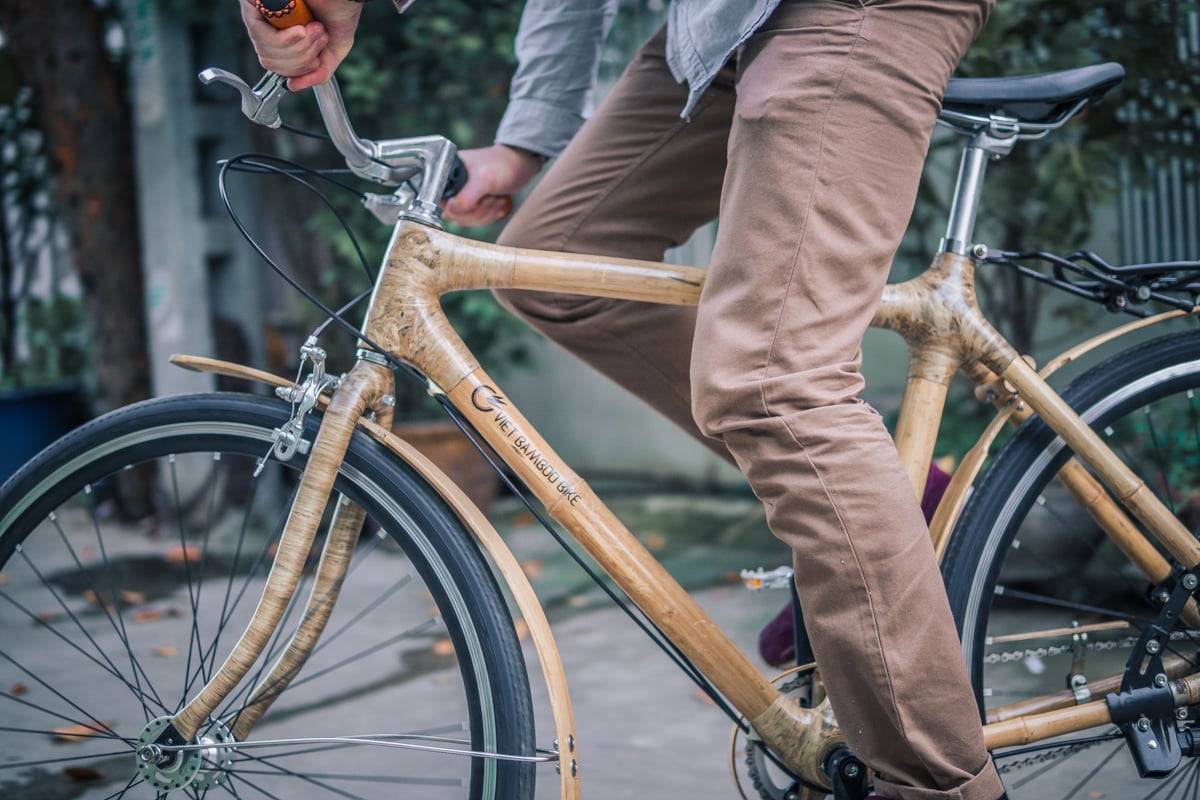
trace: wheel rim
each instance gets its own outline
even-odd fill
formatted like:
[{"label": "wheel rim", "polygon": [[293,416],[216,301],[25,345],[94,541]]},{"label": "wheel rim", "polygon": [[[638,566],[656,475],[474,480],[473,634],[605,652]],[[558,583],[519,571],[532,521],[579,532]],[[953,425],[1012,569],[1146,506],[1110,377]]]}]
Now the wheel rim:
[{"label": "wheel rim", "polygon": [[[1126,559],[1052,477],[1066,457],[1060,439],[1048,443],[1005,501],[978,564],[989,564],[1002,552],[1005,560],[998,577],[981,572],[975,576],[966,618],[979,620],[978,625],[964,625],[963,638],[984,707],[994,714],[997,707],[1056,692],[1077,693],[1079,702],[1104,699],[1101,692],[1086,693],[1086,684],[1104,676],[1120,676],[1137,637],[1155,614],[1142,592],[1149,582],[1132,574]],[[1152,372],[1091,407],[1084,417],[1100,430],[1102,436],[1195,532],[1200,519],[1189,520],[1186,501],[1200,484],[1200,402],[1190,387],[1197,384],[1195,363]],[[1107,726],[1042,744],[1044,749],[1021,749],[996,759],[1011,797],[1195,797],[1200,790],[1200,763],[1187,757],[1166,781],[1140,781],[1118,728]],[[1169,648],[1187,674],[1196,670],[1199,637],[1194,631],[1177,631]],[[1067,553],[1087,553],[1086,563],[1064,562]],[[1195,725],[1195,714],[1190,712],[1184,724]]]},{"label": "wheel rim", "polygon": [[[259,479],[249,480],[270,431],[259,426],[212,423],[225,437],[218,459],[212,451],[160,453],[157,529],[115,518],[105,481],[87,481],[15,547],[10,530],[0,542],[4,580],[0,588],[0,660],[6,685],[0,685],[0,783],[8,796],[24,796],[35,786],[47,796],[156,797],[165,792],[188,796],[375,797],[384,785],[402,785],[410,797],[463,797],[472,781],[479,796],[490,796],[496,781],[495,761],[434,754],[386,752],[367,746],[295,745],[233,751],[228,765],[197,771],[199,777],[156,786],[138,771],[135,752],[148,722],[173,712],[209,678],[243,628],[256,602],[281,525],[274,511],[287,507],[286,469],[271,463]],[[464,747],[497,751],[495,709],[475,700],[489,678],[476,666],[456,667],[457,652],[472,652],[474,665],[482,665],[477,638],[453,621],[469,615],[465,598],[439,592],[437,601],[423,579],[448,567],[437,559],[418,568],[382,530],[360,543],[329,628],[300,675],[254,730],[249,739],[390,732],[460,739]],[[84,461],[104,460],[179,433],[178,427],[164,426],[94,452]],[[361,712],[373,705],[405,711],[351,726],[326,707],[349,698]],[[246,684],[216,711],[214,723],[231,721],[248,696]],[[288,639],[276,636],[260,664],[271,664]],[[50,474],[56,487],[81,466],[76,462]],[[384,518],[405,519],[406,512],[388,497]],[[302,615],[302,601],[286,612],[289,629]],[[197,494],[184,485],[188,476],[211,487]],[[346,477],[367,484],[364,475],[348,467]],[[198,497],[192,508],[181,507],[185,497]],[[474,686],[464,692],[460,673]],[[344,481],[348,494],[363,491]],[[434,547],[419,539],[412,547]]]}]

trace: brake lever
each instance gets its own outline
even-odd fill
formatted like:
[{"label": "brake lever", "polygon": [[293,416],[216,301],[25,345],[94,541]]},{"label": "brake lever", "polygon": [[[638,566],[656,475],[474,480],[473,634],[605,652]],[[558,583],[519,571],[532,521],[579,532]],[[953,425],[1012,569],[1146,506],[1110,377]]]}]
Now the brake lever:
[{"label": "brake lever", "polygon": [[241,109],[243,114],[253,122],[273,129],[281,126],[281,120],[278,109],[280,100],[289,93],[287,86],[287,79],[273,72],[266,72],[256,85],[252,88],[239,76],[218,68],[207,68],[199,73],[199,78],[204,84],[223,83],[231,86],[238,90],[241,96]]}]

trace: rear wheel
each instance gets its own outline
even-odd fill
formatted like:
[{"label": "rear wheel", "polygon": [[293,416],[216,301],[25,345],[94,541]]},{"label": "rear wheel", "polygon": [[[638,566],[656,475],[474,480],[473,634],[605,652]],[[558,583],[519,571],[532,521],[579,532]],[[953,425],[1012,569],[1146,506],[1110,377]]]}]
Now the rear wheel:
[{"label": "rear wheel", "polygon": [[[1071,701],[1101,700],[1110,687],[1087,697],[1086,683],[1122,673],[1135,641],[1157,612],[1149,597],[1149,583],[1054,478],[1073,453],[1040,420],[1030,420],[999,453],[965,509],[942,564],[947,588],[961,631],[965,656],[983,708],[994,716],[999,708],[1035,697],[1066,692]],[[1116,356],[1074,382],[1063,396],[1193,533],[1200,524],[1200,331],[1164,337]],[[1188,758],[1165,780],[1140,780],[1119,729],[1110,725],[1042,744],[1044,748],[996,758],[1011,798],[1171,797],[1200,797],[1200,763]],[[1184,675],[1197,672],[1199,632],[1177,625],[1167,655]],[[1197,708],[1191,708],[1181,726],[1195,726]]]},{"label": "rear wheel", "polygon": [[[524,756],[534,755],[532,711],[527,675],[514,627],[498,586],[466,529],[425,483],[368,437],[355,435],[337,480],[336,490],[367,511],[367,522],[327,629],[298,676],[238,747],[226,733],[248,701],[251,685],[235,689],[205,727],[211,747],[190,766],[169,775],[151,775],[135,761],[135,747],[204,685],[237,640],[258,602],[304,457],[284,463],[271,459],[254,475],[289,407],[252,396],[213,395],[154,400],[110,414],[59,440],[0,490],[0,796],[32,798],[210,796],[286,798],[530,798],[533,792],[533,764],[360,743],[305,740],[354,736],[421,746]],[[122,471],[149,464],[155,473],[156,513],[141,520],[124,520],[114,491]],[[250,674],[257,682],[282,651],[302,616],[312,570],[306,576],[267,651]],[[305,436],[315,438],[315,418]]]}]

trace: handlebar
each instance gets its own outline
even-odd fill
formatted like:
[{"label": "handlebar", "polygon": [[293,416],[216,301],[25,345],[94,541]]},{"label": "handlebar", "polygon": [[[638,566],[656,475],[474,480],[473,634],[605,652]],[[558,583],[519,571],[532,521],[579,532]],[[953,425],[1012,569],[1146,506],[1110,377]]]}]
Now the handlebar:
[{"label": "handlebar", "polygon": [[[439,201],[454,196],[466,182],[467,171],[453,143],[441,136],[426,136],[398,139],[372,140],[358,136],[354,130],[335,78],[313,87],[323,122],[333,144],[356,176],[381,184],[401,188],[397,198],[372,208],[381,218],[395,216],[395,212],[381,213],[380,206],[400,207],[399,215],[441,227]],[[253,121],[273,128],[281,125],[277,103],[287,94],[286,79],[270,71],[252,88],[239,77],[223,70],[209,68],[199,74],[204,83],[222,82],[237,88],[242,96],[242,112]],[[255,0],[255,6],[268,22],[280,29],[309,23],[313,18],[303,0]]]}]

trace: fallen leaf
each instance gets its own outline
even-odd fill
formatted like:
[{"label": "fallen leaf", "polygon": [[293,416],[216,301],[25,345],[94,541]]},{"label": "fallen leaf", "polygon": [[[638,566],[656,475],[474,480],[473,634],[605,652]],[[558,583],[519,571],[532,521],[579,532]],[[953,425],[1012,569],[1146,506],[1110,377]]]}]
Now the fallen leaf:
[{"label": "fallen leaf", "polygon": [[106,730],[110,723],[94,722],[87,722],[64,726],[53,729],[54,738],[61,742],[74,742],[85,741],[95,737],[107,735]]},{"label": "fallen leaf", "polygon": [[544,567],[544,561],[540,559],[529,559],[520,563],[521,568],[530,581],[537,581],[541,577]]},{"label": "fallen leaf", "polygon": [[96,548],[86,547],[81,550],[81,555],[84,560],[91,560],[97,557],[97,553]]},{"label": "fallen leaf", "polygon": [[666,538],[660,533],[651,533],[645,537],[645,543],[648,549],[654,551],[661,550],[666,544]]},{"label": "fallen leaf", "polygon": [[0,585],[3,585],[7,580],[7,576],[2,572],[0,572]]},{"label": "fallen leaf", "polygon": [[83,782],[97,780],[106,777],[106,773],[100,770],[90,767],[82,766],[84,767],[67,767],[63,769],[63,773],[68,777],[77,782]]},{"label": "fallen leaf", "polygon": [[28,690],[27,685],[23,683],[15,683],[10,690],[10,695],[19,696],[26,694]]},{"label": "fallen leaf", "polygon": [[578,594],[570,596],[567,600],[568,605],[573,608],[581,608],[586,606],[589,604],[589,600],[586,595]]},{"label": "fallen leaf", "polygon": [[170,564],[177,566],[182,566],[187,563],[195,563],[200,561],[202,557],[202,552],[197,546],[190,545],[177,545],[168,549],[162,554],[163,560]]},{"label": "fallen leaf", "polygon": [[35,619],[39,622],[48,625],[57,621],[58,615],[52,612],[46,612],[37,615]]},{"label": "fallen leaf", "polygon": [[519,641],[524,641],[529,636],[529,628],[527,623],[522,619],[516,619],[514,622],[514,628]]},{"label": "fallen leaf", "polygon": [[431,617],[437,617],[441,615],[440,609],[436,606],[430,606],[429,611]]},{"label": "fallen leaf", "polygon": [[445,656],[453,655],[455,653],[453,643],[448,639],[441,639],[434,643],[431,649],[435,654]]},{"label": "fallen leaf", "polygon": [[1103,792],[1099,791],[1093,791],[1088,794],[1088,798],[1094,798],[1098,800],[1105,797],[1107,795]]},{"label": "fallen leaf", "polygon": [[146,602],[146,597],[144,593],[130,590],[120,590],[118,593],[118,599],[123,603],[127,605],[139,605]]},{"label": "fallen leaf", "polygon": [[88,589],[83,592],[82,596],[89,604],[98,606],[101,605],[99,596],[96,592],[90,589]]},{"label": "fallen leaf", "polygon": [[132,616],[132,620],[136,623],[142,623],[154,621],[160,619],[165,615],[161,609],[147,608],[137,610]]},{"label": "fallen leaf", "polygon": [[152,649],[153,654],[160,657],[175,657],[178,653],[178,648],[171,646],[157,646]]}]

